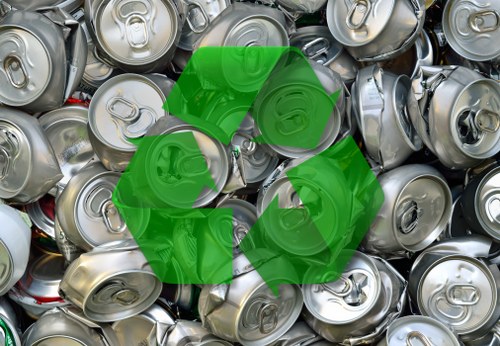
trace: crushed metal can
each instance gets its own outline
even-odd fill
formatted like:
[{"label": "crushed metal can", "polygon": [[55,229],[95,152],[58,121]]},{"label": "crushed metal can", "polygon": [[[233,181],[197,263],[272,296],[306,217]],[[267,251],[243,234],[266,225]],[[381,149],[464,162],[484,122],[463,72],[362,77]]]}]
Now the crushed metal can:
[{"label": "crushed metal can", "polygon": [[234,344],[216,337],[203,327],[200,322],[183,320],[177,320],[174,326],[169,329],[165,346],[201,345],[220,346],[230,346]]}]

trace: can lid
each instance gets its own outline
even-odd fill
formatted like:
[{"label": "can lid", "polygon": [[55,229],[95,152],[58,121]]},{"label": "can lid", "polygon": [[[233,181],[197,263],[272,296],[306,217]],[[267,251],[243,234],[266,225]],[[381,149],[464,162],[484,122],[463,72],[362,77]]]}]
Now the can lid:
[{"label": "can lid", "polygon": [[[0,90],[0,102],[12,106],[21,106],[29,104],[41,96],[44,92],[51,78],[52,62],[45,47],[39,39],[27,30],[17,28],[3,27],[0,24],[0,59],[3,63],[0,69],[0,83],[2,87]],[[32,59],[36,56],[36,63]]]},{"label": "can lid", "polygon": [[[254,205],[245,201],[237,199],[228,199],[217,205],[217,208],[228,208],[232,209],[232,220],[227,220],[232,223],[233,233],[233,241],[231,245],[235,248],[238,247],[243,239],[257,220],[257,211]],[[220,227],[219,221],[215,220],[216,222],[212,228],[215,233]],[[226,238],[219,235],[219,241],[223,242]]]},{"label": "can lid", "polygon": [[42,231],[53,239],[57,238],[56,237],[55,232],[55,204],[54,199],[51,195],[46,195],[39,200],[26,206],[26,210],[32,222]]},{"label": "can lid", "polygon": [[123,74],[107,80],[95,94],[90,105],[89,114],[89,127],[99,141],[112,148],[123,151],[132,152],[136,151],[136,146],[129,141],[129,139],[136,139],[145,135],[158,119],[166,114],[163,107],[166,97],[159,87],[149,79],[144,76],[133,74]]},{"label": "can lid", "polygon": [[19,284],[20,286],[26,293],[40,301],[47,302],[52,299],[57,300],[62,300],[58,293],[59,285],[64,274],[65,270],[65,261],[63,256],[59,255],[45,254],[37,258],[29,264],[24,276],[20,279]]},{"label": "can lid", "polygon": [[297,29],[290,37],[290,45],[299,48],[306,57],[324,65],[327,65],[341,54],[343,50],[342,44],[335,40],[327,26],[308,26]]},{"label": "can lid", "polygon": [[444,34],[448,43],[459,54],[468,59],[476,61],[485,61],[492,60],[500,56],[500,47],[497,42],[500,40],[500,3],[496,1],[483,0],[471,1],[465,1],[451,0],[446,2],[442,21]]},{"label": "can lid", "polygon": [[413,345],[415,341],[418,341],[424,345],[441,346],[459,346],[460,344],[456,336],[451,332],[449,328],[437,320],[423,316],[406,316],[397,319],[389,325],[386,338],[388,346],[400,346]]},{"label": "can lid", "polygon": [[445,257],[432,264],[422,277],[419,284],[417,298],[418,305],[423,314],[434,318],[454,329],[460,335],[472,333],[488,323],[493,316],[498,302],[497,289],[494,276],[484,264],[477,259],[465,256],[456,255]]},{"label": "can lid", "polygon": [[[340,325],[349,324],[355,321],[362,320],[381,298],[382,290],[380,274],[375,264],[371,258],[364,254],[356,251],[345,268],[340,278],[336,281],[319,284],[303,285],[304,302],[307,309],[315,318],[332,325]],[[333,273],[326,273],[327,276]]]},{"label": "can lid", "polygon": [[10,282],[10,280],[13,274],[14,265],[11,253],[3,241],[0,238],[0,291],[3,291]]},{"label": "can lid", "polygon": [[165,55],[173,46],[178,36],[179,24],[178,12],[173,2],[165,1],[138,0],[133,2],[129,1],[116,2],[112,1],[104,1],[98,5],[93,18],[97,40],[104,51],[116,61],[132,65],[143,65],[156,61]]},{"label": "can lid", "polygon": [[500,85],[495,81],[487,79],[478,79],[465,87],[454,101],[452,112],[451,132],[458,149],[468,156],[477,159],[485,159],[495,155],[500,149]]},{"label": "can lid", "polygon": [[334,37],[345,46],[354,47],[365,45],[371,42],[377,38],[385,28],[389,22],[394,10],[396,0],[379,1],[361,0],[351,0],[347,1],[328,1],[327,16],[328,25]]},{"label": "can lid", "polygon": [[46,113],[38,119],[51,145],[64,177],[57,183],[57,187],[61,190],[65,187],[69,180],[82,168],[92,161],[98,161],[89,139],[87,130],[88,114],[88,109],[80,106],[66,106],[56,110]]},{"label": "can lid", "polygon": [[479,221],[485,231],[495,239],[500,240],[500,167],[497,167],[488,173],[482,180],[476,192],[474,204]]}]

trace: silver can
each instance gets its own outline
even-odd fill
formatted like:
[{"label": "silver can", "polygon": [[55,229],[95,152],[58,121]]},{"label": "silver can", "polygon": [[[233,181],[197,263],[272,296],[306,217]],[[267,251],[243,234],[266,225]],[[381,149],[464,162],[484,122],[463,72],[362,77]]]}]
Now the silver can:
[{"label": "silver can", "polygon": [[[303,312],[305,320],[311,328],[327,340],[348,345],[370,344],[376,341],[385,330],[390,322],[400,316],[406,300],[406,282],[388,263],[380,259],[372,258],[360,252],[354,252],[342,275],[337,281],[321,284],[303,285],[304,302],[306,308]],[[344,251],[343,256],[350,255]]]},{"label": "silver can", "polygon": [[168,284],[164,283],[163,286],[160,299],[163,299],[170,303],[172,303],[176,306],[183,310],[187,311],[191,311],[195,306],[200,289],[198,286],[190,284]]},{"label": "silver can", "polygon": [[54,228],[55,210],[55,201],[53,197],[49,195],[45,195],[40,199],[33,203],[26,205],[26,211],[31,220],[36,227],[47,235],[52,239],[56,239],[56,233]]},{"label": "silver can", "polygon": [[293,13],[304,13],[311,14],[316,12],[326,5],[327,0],[275,0],[276,3],[282,6],[287,10]]},{"label": "silver can", "polygon": [[[79,247],[88,251],[97,246],[112,241],[133,238],[112,200],[112,195],[120,177],[120,173],[109,172],[99,163],[94,163],[84,168],[72,178],[63,192],[59,197],[56,204],[56,216],[62,229],[70,241]],[[149,212],[144,210],[144,217],[139,221],[139,225],[146,225],[149,218]]]},{"label": "silver can", "polygon": [[283,335],[275,342],[269,346],[296,346],[315,345],[315,341],[325,341],[315,332],[303,321],[298,321]]},{"label": "silver can", "polygon": [[250,346],[268,344],[275,341],[292,327],[299,316],[303,303],[300,287],[296,285],[279,285],[279,296],[275,296],[261,277],[258,272],[249,266],[248,261],[243,254],[235,258],[234,268],[248,268],[233,279],[231,284],[213,285],[204,286],[200,294],[198,309],[203,325],[215,335],[227,340]]},{"label": "silver can", "polygon": [[182,346],[186,345],[209,346],[231,346],[232,343],[218,338],[211,334],[207,329],[203,328],[200,322],[183,320],[177,320],[174,326],[169,331],[165,346]]},{"label": "silver can", "polygon": [[475,257],[487,256],[491,246],[491,242],[480,238],[467,237],[443,241],[427,249],[417,257],[411,269],[409,283],[409,293],[423,315],[439,320],[457,333],[463,341],[474,340],[488,333],[500,317],[499,295],[500,291],[500,272],[497,266],[489,263],[484,259]]},{"label": "silver can", "polygon": [[161,75],[154,75],[144,76],[133,74],[122,74],[107,81],[100,87],[93,97],[89,110],[89,134],[92,145],[97,155],[107,169],[114,171],[124,171],[135,152],[138,148],[128,140],[137,139],[145,135],[148,130],[153,127],[157,120],[167,114],[163,108],[168,92],[166,88],[170,89],[174,83],[166,77]]},{"label": "silver can", "polygon": [[353,57],[361,61],[374,61],[387,60],[397,56],[411,47],[417,38],[423,27],[425,16],[424,0],[395,0],[383,1],[357,0],[343,1],[329,0],[327,7],[327,20],[330,30],[337,41],[343,44]]},{"label": "silver can", "polygon": [[73,243],[67,239],[66,234],[61,228],[60,223],[56,216],[54,223],[54,228],[56,244],[59,251],[64,257],[67,263],[70,263],[80,256],[80,255],[86,251],[78,247]]},{"label": "silver can", "polygon": [[52,148],[41,127],[36,119],[23,112],[8,107],[0,107],[0,156],[2,162],[0,166],[0,197],[18,203],[28,203],[36,200],[48,192],[63,176]]},{"label": "silver can", "polygon": [[18,328],[18,321],[14,311],[11,306],[6,299],[2,297],[0,300],[0,341],[6,345],[13,346],[21,346],[20,332]]},{"label": "silver can", "polygon": [[93,251],[83,254],[69,265],[59,287],[61,295],[83,310],[86,317],[97,322],[109,322],[121,320],[143,312],[152,305],[159,296],[161,291],[161,283],[151,269],[146,259],[133,240],[112,242],[96,247]]},{"label": "silver can", "polygon": [[143,73],[162,71],[172,58],[179,40],[183,21],[175,2],[166,0],[155,1],[151,0],[140,0],[132,2],[119,2],[108,0],[85,0],[85,19],[93,39],[102,57],[125,71]]},{"label": "silver can", "polygon": [[[10,11],[0,22],[0,58],[3,62],[0,72],[0,83],[3,87],[0,91],[0,102],[6,105],[19,107],[27,111],[35,112],[46,111],[61,107],[63,103],[73,92],[81,79],[84,70],[87,47],[85,43],[84,34],[77,21],[72,18],[69,14],[57,8],[49,8],[42,12],[18,11]],[[32,59],[36,56],[36,62]]]},{"label": "silver can", "polygon": [[59,195],[73,176],[85,166],[92,162],[100,160],[95,154],[92,147],[87,130],[88,116],[88,109],[81,106],[66,106],[59,109],[46,113],[39,118],[40,124],[46,135],[53,150],[62,172],[64,176],[49,193],[55,196]]},{"label": "silver can", "polygon": [[448,0],[444,8],[442,22],[443,31],[448,44],[458,53],[465,58],[475,61],[481,61],[498,60],[500,57],[500,48],[497,43],[500,39],[500,3],[495,1],[483,0],[466,1]]},{"label": "silver can", "polygon": [[500,84],[464,67],[449,66],[422,67],[417,78],[413,82],[412,88],[418,102],[411,106],[420,109],[410,112],[412,121],[418,133],[426,145],[439,159],[446,166],[453,169],[467,168],[476,166],[485,159],[495,155],[500,149]]},{"label": "silver can", "polygon": [[401,346],[414,345],[414,342],[418,342],[424,345],[441,346],[459,346],[461,345],[455,334],[453,334],[449,328],[437,320],[428,317],[420,316],[406,316],[397,319],[389,325],[386,336],[383,340],[378,343],[377,346]]},{"label": "silver can", "polygon": [[385,195],[385,199],[381,209],[376,217],[362,243],[363,248],[378,255],[393,257],[404,256],[405,251],[416,252],[424,249],[437,239],[444,230],[451,216],[452,206],[452,199],[451,192],[443,176],[431,166],[414,164],[399,167],[380,176],[379,181]]},{"label": "silver can", "polygon": [[40,0],[35,2],[28,0],[9,0],[8,3],[14,8],[18,10],[23,10],[32,11],[36,10],[40,8],[51,6],[55,6],[63,2],[65,0]]},{"label": "silver can", "polygon": [[495,241],[500,242],[500,167],[495,165],[473,179],[468,183],[460,200],[462,210],[468,223],[476,232],[484,234],[494,239]]},{"label": "silver can", "polygon": [[352,89],[352,107],[369,156],[380,165],[382,169],[388,170],[398,166],[408,159],[410,155],[422,148],[422,142],[411,122],[409,111],[415,111],[414,107],[408,107],[408,95],[411,89],[411,81],[408,77],[403,75],[397,76],[381,69],[375,65],[373,65],[360,70]]},{"label": "silver can", "polygon": [[0,295],[4,295],[22,276],[27,268],[30,250],[31,232],[30,228],[25,222],[18,211],[6,205],[1,204],[0,207],[0,219],[2,226],[0,229],[0,265],[2,269],[0,277]]},{"label": "silver can", "polygon": [[327,26],[306,26],[298,29],[290,35],[290,45],[299,48],[306,57],[328,67],[339,74],[348,87],[350,86],[356,77],[358,69],[356,62],[343,47],[339,42],[335,40]]}]

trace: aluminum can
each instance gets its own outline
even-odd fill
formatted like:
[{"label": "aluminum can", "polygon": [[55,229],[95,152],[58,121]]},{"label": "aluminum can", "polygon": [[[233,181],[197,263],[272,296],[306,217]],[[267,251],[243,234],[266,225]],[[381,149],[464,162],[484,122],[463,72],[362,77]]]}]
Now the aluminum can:
[{"label": "aluminum can", "polygon": [[[79,247],[87,251],[97,246],[111,241],[128,239],[133,238],[112,200],[112,195],[120,177],[119,173],[107,171],[100,163],[95,163],[86,167],[71,179],[66,188],[57,200],[56,209],[56,215],[62,229],[70,241]],[[139,227],[145,227],[149,219],[149,209],[144,209],[140,219],[132,221]]]},{"label": "aluminum can", "polygon": [[329,28],[336,40],[343,44],[352,56],[359,61],[376,61],[387,60],[395,57],[411,47],[422,30],[425,17],[424,0],[408,0],[370,1],[364,0],[342,1],[329,0],[327,7],[327,20]]},{"label": "aluminum can", "polygon": [[[215,185],[216,189],[204,187],[199,196],[193,204],[181,206],[176,199],[168,196],[156,196],[164,203],[182,208],[196,208],[208,205],[218,196],[225,186],[229,176],[229,169],[230,155],[229,148],[217,140],[195,128],[171,116],[160,118],[157,122],[146,135],[149,136],[157,136],[177,133],[182,132],[192,132],[199,148],[206,161]],[[155,187],[162,184],[161,178],[153,172],[158,171],[159,153],[171,144],[167,143],[163,145],[159,142],[150,153],[143,166],[145,170],[145,174],[146,180],[144,188],[152,191],[147,195],[153,195],[157,193]],[[187,155],[178,159],[181,160],[186,159]],[[187,152],[190,148],[183,148]]]},{"label": "aluminum can", "polygon": [[429,166],[413,164],[399,167],[380,176],[379,181],[385,196],[384,202],[362,243],[363,248],[370,252],[383,256],[395,257],[404,256],[405,251],[416,252],[424,249],[434,242],[444,230],[451,216],[452,208],[452,195],[444,177],[435,169]]},{"label": "aluminum can", "polygon": [[33,11],[44,7],[57,6],[61,3],[65,1],[63,0],[40,0],[35,2],[28,0],[9,0],[8,3],[14,8],[18,10],[22,10]]},{"label": "aluminum can", "polygon": [[277,4],[283,6],[287,10],[293,13],[304,13],[311,14],[317,12],[327,4],[327,0],[275,0]]},{"label": "aluminum can", "polygon": [[198,309],[202,323],[205,327],[215,335],[232,342],[237,342],[245,346],[269,344],[275,341],[292,327],[299,316],[303,303],[302,294],[298,285],[280,285],[278,298],[274,295],[257,271],[253,270],[245,256],[241,255],[234,259],[233,271],[236,275],[240,268],[247,268],[237,274],[230,285],[225,284],[219,285],[204,285],[200,294]]},{"label": "aluminum can", "polygon": [[[22,11],[10,11],[0,22],[0,59],[4,62],[0,70],[0,83],[3,87],[0,92],[0,102],[6,105],[19,107],[26,111],[35,112],[47,111],[61,107],[63,103],[75,90],[83,74],[87,52],[84,34],[77,21],[67,13],[55,7],[38,12]],[[32,61],[32,57],[37,57],[36,62]]]},{"label": "aluminum can", "polygon": [[61,228],[60,223],[56,217],[54,222],[54,226],[55,238],[58,250],[64,257],[67,263],[70,263],[80,256],[85,251],[77,246],[73,243],[67,239],[66,234]]},{"label": "aluminum can", "polygon": [[422,142],[411,122],[409,111],[415,111],[414,107],[408,107],[408,95],[411,89],[411,80],[406,76],[402,75],[398,76],[392,73],[383,70],[374,64],[360,70],[352,89],[352,107],[369,156],[380,165],[382,170],[389,170],[401,165],[415,152],[422,148]]},{"label": "aluminum can", "polygon": [[0,207],[0,219],[2,226],[0,229],[0,266],[2,269],[0,275],[0,295],[4,295],[22,276],[27,268],[29,256],[31,236],[30,228],[21,217],[19,212],[11,207],[2,204]]},{"label": "aluminum can", "polygon": [[474,178],[467,184],[461,199],[461,208],[467,222],[474,231],[487,235],[497,242],[500,242],[500,166],[496,165],[486,170]]},{"label": "aluminum can", "polygon": [[122,74],[105,82],[94,95],[89,110],[89,119],[88,123],[90,140],[97,155],[107,169],[114,171],[124,171],[137,148],[137,147],[128,140],[141,138],[156,122],[161,117],[167,114],[163,107],[168,93],[166,88],[170,89],[174,83],[163,75],[155,75],[144,76],[133,74]]},{"label": "aluminum can", "polygon": [[18,203],[28,203],[38,199],[49,191],[63,176],[52,148],[37,120],[25,113],[11,108],[0,107],[0,154],[2,163],[0,167],[0,197]]},{"label": "aluminum can", "polygon": [[108,346],[102,335],[95,330],[64,313],[62,310],[56,308],[47,312],[36,322],[29,327],[23,335],[22,340],[22,345],[31,346],[56,346],[60,345],[75,346]]},{"label": "aluminum can", "polygon": [[[312,85],[308,87],[305,81],[299,77],[307,72],[296,71],[296,68],[286,68],[273,75],[273,79],[280,81],[276,83],[266,83],[255,100],[252,113],[256,120],[257,124],[267,123],[277,129],[281,133],[286,134],[290,132],[286,127],[286,122],[289,117],[280,113],[280,100],[293,95],[295,108],[289,107],[288,112],[296,117],[295,121],[304,124],[300,131],[307,131],[308,125],[313,123],[312,116],[307,110],[312,109],[314,100],[321,97],[323,102],[329,102],[333,108],[332,112],[319,143],[316,148],[308,149],[268,144],[271,149],[283,157],[296,158],[317,154],[325,150],[333,144],[339,135],[341,126],[345,118],[346,108],[345,87],[339,74],[322,65],[310,60],[311,66],[324,89],[322,93],[318,92]],[[324,100],[328,96],[339,90],[341,92],[335,105],[331,99]],[[261,132],[256,125],[255,135],[262,135],[266,140],[266,134]],[[312,96],[303,90],[310,90]],[[293,140],[294,133],[289,136]],[[294,129],[295,134],[300,129]]]},{"label": "aluminum can", "polygon": [[290,45],[299,48],[306,57],[328,67],[339,74],[346,85],[349,87],[355,79],[358,71],[356,62],[343,47],[339,42],[335,40],[327,26],[308,26],[306,27],[298,28],[295,32],[290,35]]},{"label": "aluminum can", "polygon": [[436,320],[428,317],[420,316],[406,316],[397,319],[390,324],[387,331],[386,337],[377,344],[377,346],[401,346],[414,345],[417,341],[423,345],[442,346],[459,346],[461,345],[458,339],[447,326]]},{"label": "aluminum can", "polygon": [[163,286],[160,299],[164,299],[168,302],[173,304],[181,309],[185,311],[191,311],[196,305],[200,290],[198,286],[190,284],[169,284],[163,283]]},{"label": "aluminum can", "polygon": [[36,227],[47,235],[52,239],[56,240],[56,233],[54,228],[55,212],[55,201],[53,197],[49,195],[45,195],[40,199],[33,203],[26,205],[26,211],[31,220]]},{"label": "aluminum can", "polygon": [[413,82],[412,88],[418,102],[419,111],[410,112],[414,126],[425,144],[439,159],[446,166],[453,169],[467,168],[476,166],[485,159],[495,155],[500,149],[500,84],[464,67],[451,66],[421,67],[418,77]]},{"label": "aluminum can", "polygon": [[443,12],[442,25],[444,34],[448,43],[457,53],[466,58],[475,61],[481,61],[498,60],[500,57],[500,47],[496,44],[500,39],[500,3],[493,1],[483,0],[463,1],[451,0],[446,2]]},{"label": "aluminum can", "polygon": [[167,311],[157,304],[153,304],[150,308],[139,314],[113,323],[112,326],[120,345],[164,345],[166,338],[167,330],[175,324],[174,317],[170,315]]},{"label": "aluminum can", "polygon": [[316,341],[325,341],[315,332],[303,321],[298,321],[282,336],[275,342],[269,346],[301,346],[315,344]]},{"label": "aluminum can", "polygon": [[467,237],[443,241],[427,249],[417,257],[411,269],[409,280],[409,293],[423,315],[431,317],[440,321],[456,332],[463,341],[468,341],[486,335],[499,319],[500,315],[499,293],[500,289],[500,272],[497,265],[491,264],[483,258],[488,255],[491,245],[491,239]]},{"label": "aluminum can", "polygon": [[194,48],[194,44],[209,27],[215,18],[227,8],[231,4],[230,0],[207,0],[203,1],[199,0],[186,0],[187,6],[186,21],[182,30],[180,40],[177,47],[187,51],[192,51]]},{"label": "aluminum can", "polygon": [[108,0],[85,0],[85,20],[93,39],[99,51],[99,56],[124,71],[141,73],[156,72],[161,72],[171,60],[180,37],[183,21],[176,2],[167,0],[154,1],[150,0],[143,0],[132,2],[119,2]]},{"label": "aluminum can", "polygon": [[87,130],[88,116],[88,109],[81,106],[66,106],[59,109],[46,113],[39,118],[39,122],[47,137],[50,143],[62,172],[64,176],[49,193],[55,196],[59,195],[73,176],[85,166],[95,161],[99,160],[95,154],[92,147]]},{"label": "aluminum can", "polygon": [[97,322],[109,322],[121,320],[140,313],[150,307],[159,296],[161,291],[161,283],[152,271],[146,259],[133,240],[111,242],[97,247],[93,251],[83,254],[69,265],[60,284],[60,294],[81,309],[87,318]]},{"label": "aluminum can", "polygon": [[0,343],[11,346],[21,346],[20,332],[18,328],[18,321],[14,311],[11,306],[5,298],[0,298]]},{"label": "aluminum can", "polygon": [[183,320],[177,320],[174,326],[169,331],[165,346],[182,346],[186,345],[209,346],[230,346],[233,344],[225,340],[220,339],[209,333],[207,329],[203,328],[200,322]]},{"label": "aluminum can", "polygon": [[370,344],[378,340],[390,322],[400,316],[406,300],[406,282],[389,263],[377,258],[373,258],[356,251],[339,279],[334,282],[302,286],[305,306],[303,316],[310,327],[327,340],[348,345]]}]

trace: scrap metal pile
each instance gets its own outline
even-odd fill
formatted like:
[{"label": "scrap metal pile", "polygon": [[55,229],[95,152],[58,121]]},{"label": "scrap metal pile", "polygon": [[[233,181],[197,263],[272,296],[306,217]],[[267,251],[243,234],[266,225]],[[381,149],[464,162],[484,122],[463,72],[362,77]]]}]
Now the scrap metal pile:
[{"label": "scrap metal pile", "polygon": [[[500,2],[488,0],[264,0],[250,3],[225,0],[13,0],[0,3],[0,199],[0,345],[142,345],[190,346],[199,345],[298,346],[357,345],[500,346],[500,163]],[[311,151],[251,141],[259,129],[248,115],[227,147],[207,134],[197,134],[217,188],[200,196],[196,206],[233,208],[235,276],[230,285],[165,284],[156,276],[112,200],[112,193],[138,147],[131,142],[144,136],[198,131],[170,115],[162,106],[193,53],[208,46],[295,46],[306,56],[327,93],[341,92],[320,144]],[[385,196],[383,206],[337,282],[282,286],[276,297],[237,246],[274,198],[279,196],[283,208],[301,207],[285,174],[297,161],[325,150],[352,135],[378,179]],[[292,108],[307,104],[306,94],[297,96]],[[235,149],[242,155],[236,165]]]}]

